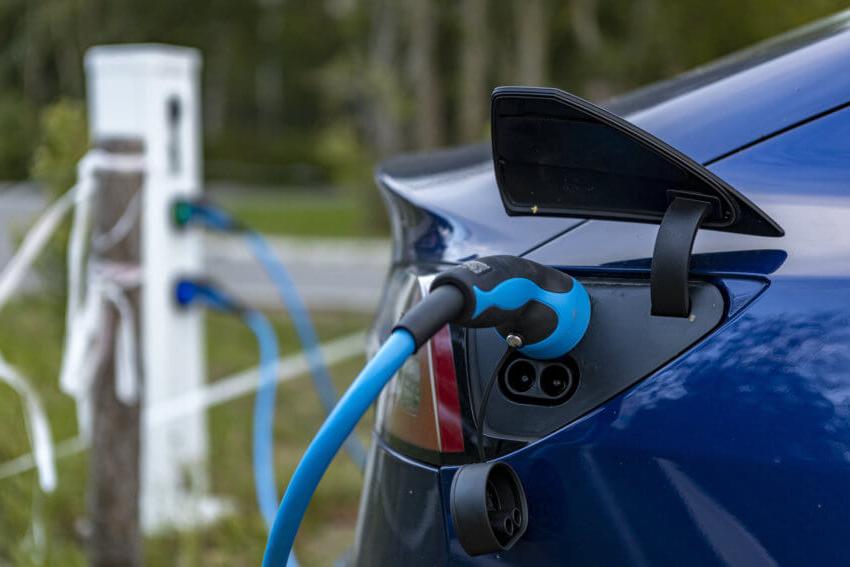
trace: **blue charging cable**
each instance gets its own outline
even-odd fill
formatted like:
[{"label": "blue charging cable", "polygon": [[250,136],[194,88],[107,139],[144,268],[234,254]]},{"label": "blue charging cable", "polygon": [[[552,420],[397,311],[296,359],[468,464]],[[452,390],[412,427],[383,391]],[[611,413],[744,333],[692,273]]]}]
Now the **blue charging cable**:
[{"label": "blue charging cable", "polygon": [[[260,355],[259,372],[259,385],[254,405],[252,451],[255,492],[259,508],[268,528],[273,524],[278,506],[277,483],[274,465],[274,449],[273,430],[275,406],[277,368],[279,357],[277,337],[273,328],[266,317],[256,310],[242,308],[236,301],[220,290],[206,283],[188,280],[180,280],[176,287],[176,297],[179,305],[186,306],[198,302],[217,311],[239,314],[246,325],[254,334],[258,343]],[[293,552],[288,552],[287,567],[298,567],[298,562]],[[282,560],[277,564],[285,564]]]},{"label": "blue charging cable", "polygon": [[279,356],[277,342],[274,330],[265,316],[255,310],[246,310],[243,315],[243,321],[253,332],[257,340],[260,354],[259,375],[259,385],[255,399],[253,421],[253,453],[255,488],[259,508],[268,528],[272,525],[278,504],[277,481],[275,473],[273,453],[274,449],[273,438],[277,369]]},{"label": "blue charging cable", "polygon": [[275,567],[283,564],[291,549],[303,516],[320,480],[344,441],[350,435],[357,423],[387,383],[414,351],[416,346],[413,336],[405,330],[396,330],[388,339],[356,378],[325,421],[309,446],[291,479],[271,529],[263,561],[263,567]]},{"label": "blue charging cable", "polygon": [[[290,276],[265,239],[255,232],[248,232],[247,237],[249,246],[274,283],[289,314],[301,342],[310,367],[315,389],[320,400],[327,413],[331,412],[337,404],[338,394],[333,384],[322,356],[317,335],[310,318],[309,313]],[[356,436],[350,436],[343,446],[353,461],[362,471],[365,467],[367,453],[365,448]]]},{"label": "blue charging cable", "polygon": [[[247,229],[226,212],[208,203],[195,201],[180,201],[174,205],[174,220],[179,227],[195,222],[214,230],[230,232],[244,232],[249,248],[274,284],[282,302],[292,321],[306,356],[316,392],[326,412],[330,413],[337,404],[338,395],[323,359],[319,345],[319,341],[307,309],[291,277],[266,240],[256,232]],[[352,461],[363,471],[367,455],[366,449],[356,436],[351,436],[346,441],[344,446]]]},{"label": "blue charging cable", "polygon": [[404,314],[390,336],[357,377],[319,430],[299,463],[287,488],[271,529],[263,561],[263,567],[274,567],[283,564],[289,554],[310,499],[337,451],[382,389],[408,358],[449,322],[466,327],[496,327],[511,348],[535,348],[531,356],[554,359],[564,355],[580,342],[589,325],[591,306],[587,292],[580,283],[562,272],[520,258],[508,256],[492,256],[471,261],[442,273],[431,283],[430,294]]}]

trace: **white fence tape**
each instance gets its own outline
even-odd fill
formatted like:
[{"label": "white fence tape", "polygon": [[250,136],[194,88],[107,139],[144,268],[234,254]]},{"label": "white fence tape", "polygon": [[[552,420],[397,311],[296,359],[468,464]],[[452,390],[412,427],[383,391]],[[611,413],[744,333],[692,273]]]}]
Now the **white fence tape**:
[{"label": "white fence tape", "polygon": [[26,426],[33,450],[31,454],[33,465],[38,468],[40,487],[45,492],[51,492],[55,489],[56,483],[55,454],[48,420],[39,397],[27,379],[13,366],[0,356],[0,381],[6,382],[10,386],[20,395],[24,404],[24,413]]},{"label": "white fence tape", "polygon": [[[144,412],[145,427],[157,426],[176,418],[227,402],[256,390],[259,382],[259,370],[255,367],[212,383],[203,388],[156,405]],[[365,336],[362,331],[321,344],[321,351],[326,364],[331,365],[338,363],[364,352]],[[303,353],[282,358],[279,362],[278,381],[287,381],[309,372],[308,361]]]},{"label": "white fence tape", "polygon": [[74,204],[78,188],[75,186],[51,204],[43,213],[27,233],[19,248],[0,273],[0,309],[4,306],[20,287],[24,277],[35,260],[44,248],[51,236],[57,229],[65,216],[71,209]]},{"label": "white fence tape", "polygon": [[[150,427],[158,426],[179,417],[220,405],[253,392],[257,388],[259,381],[258,369],[254,367],[216,381],[199,390],[194,391],[148,408],[144,413],[145,426]],[[361,331],[326,342],[321,345],[321,352],[327,364],[331,366],[352,358],[364,352],[365,334]],[[309,373],[309,365],[303,353],[281,358],[278,365],[278,382],[289,381]],[[32,453],[27,453],[0,465],[0,481],[35,469],[35,460]],[[74,437],[55,444],[55,460],[83,452],[88,446],[88,441],[80,437]]]}]

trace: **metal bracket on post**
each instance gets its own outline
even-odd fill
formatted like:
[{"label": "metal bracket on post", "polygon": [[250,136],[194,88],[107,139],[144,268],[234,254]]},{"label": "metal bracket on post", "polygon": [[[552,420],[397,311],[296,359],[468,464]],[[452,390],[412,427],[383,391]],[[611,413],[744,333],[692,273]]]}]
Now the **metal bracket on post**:
[{"label": "metal bracket on post", "polygon": [[698,198],[682,197],[676,196],[664,214],[656,239],[651,267],[650,287],[651,299],[651,312],[653,316],[686,317],[690,316],[690,300],[688,284],[692,250],[696,234],[703,221],[709,214],[712,208],[712,203]]}]

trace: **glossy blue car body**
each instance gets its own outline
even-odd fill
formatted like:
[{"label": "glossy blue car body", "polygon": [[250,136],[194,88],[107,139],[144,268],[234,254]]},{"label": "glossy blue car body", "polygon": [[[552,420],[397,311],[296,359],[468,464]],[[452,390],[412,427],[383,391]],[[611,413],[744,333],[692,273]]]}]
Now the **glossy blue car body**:
[{"label": "glossy blue car body", "polygon": [[[786,231],[780,239],[701,230],[694,245],[694,271],[722,286],[729,305],[720,327],[652,375],[565,427],[503,457],[519,473],[529,499],[529,530],[512,550],[496,555],[469,557],[456,540],[448,513],[448,493],[455,466],[432,467],[400,453],[376,436],[366,480],[354,556],[356,565],[578,565],[735,564],[846,565],[850,560],[850,109],[850,31],[846,14],[818,27],[759,48],[710,68],[611,103],[609,108],[702,163],[760,207]],[[391,164],[378,176],[404,220],[396,223],[396,264],[449,263],[491,254],[518,254],[545,264],[581,269],[592,266],[615,272],[648,273],[657,225],[580,219],[509,217],[502,206],[486,146]]]}]

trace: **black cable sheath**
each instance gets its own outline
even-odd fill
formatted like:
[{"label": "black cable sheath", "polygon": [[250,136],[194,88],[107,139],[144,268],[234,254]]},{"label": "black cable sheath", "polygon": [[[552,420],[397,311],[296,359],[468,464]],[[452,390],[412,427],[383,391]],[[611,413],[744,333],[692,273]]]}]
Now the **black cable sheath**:
[{"label": "black cable sheath", "polygon": [[445,325],[457,319],[465,305],[464,295],[456,285],[446,284],[435,289],[421,301],[414,306],[406,313],[401,318],[393,330],[404,329],[414,337],[416,351]]},{"label": "black cable sheath", "polygon": [[490,395],[498,377],[500,371],[510,356],[514,353],[515,349],[509,346],[500,359],[491,375],[487,385],[484,391],[476,413],[477,418],[476,427],[476,443],[480,462],[485,462],[486,458],[483,441],[484,433],[484,421]]}]

